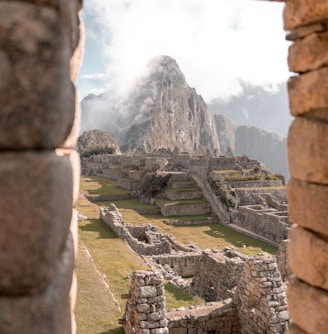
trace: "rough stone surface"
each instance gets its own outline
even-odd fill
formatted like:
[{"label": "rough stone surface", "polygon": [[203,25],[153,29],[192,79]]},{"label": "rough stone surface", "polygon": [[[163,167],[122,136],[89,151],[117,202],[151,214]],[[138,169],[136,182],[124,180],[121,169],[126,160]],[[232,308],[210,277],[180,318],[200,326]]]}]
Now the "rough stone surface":
[{"label": "rough stone surface", "polygon": [[288,290],[288,305],[290,316],[296,324],[306,332],[310,334],[324,333],[328,333],[328,319],[326,310],[328,309],[328,293],[320,289],[315,288],[302,282],[296,278],[294,278],[289,281]]},{"label": "rough stone surface", "polygon": [[294,274],[299,278],[311,285],[328,290],[328,263],[327,259],[328,255],[328,243],[313,233],[300,227],[293,227],[290,232],[290,236],[293,240],[289,246],[289,263]]},{"label": "rough stone surface", "polygon": [[320,68],[328,65],[328,33],[326,32],[324,33],[318,33],[312,34],[296,41],[292,44],[289,50],[288,58],[288,62],[290,71],[297,72],[306,72],[316,70]]},{"label": "rough stone surface", "polygon": [[291,30],[297,27],[305,25],[322,20],[327,19],[328,15],[328,4],[326,1],[318,0],[288,0],[285,7],[284,14],[284,27],[286,31]]},{"label": "rough stone surface", "polygon": [[67,158],[59,157],[53,152],[32,152],[22,152],[18,155],[14,153],[2,153],[0,169],[1,189],[3,196],[0,197],[1,218],[0,231],[0,292],[10,294],[30,293],[44,288],[55,273],[54,265],[66,240],[72,213],[72,176],[71,167]]},{"label": "rough stone surface", "polygon": [[322,32],[326,31],[326,25],[322,22],[318,22],[320,23],[316,23],[305,26],[303,26],[293,29],[286,37],[287,40],[291,41],[295,41],[299,39],[303,38],[313,33]]},{"label": "rough stone surface", "polygon": [[73,124],[75,99],[74,94],[74,88],[70,80],[69,70],[70,54],[67,36],[63,32],[61,22],[55,9],[19,2],[0,2],[0,49],[2,56],[9,65],[10,76],[5,84],[1,83],[0,98],[0,148],[4,149],[41,148],[54,148],[62,144],[70,132]]},{"label": "rough stone surface", "polygon": [[287,333],[288,334],[309,334],[305,332],[298,327],[294,324],[292,323],[289,327]]},{"label": "rough stone surface", "polygon": [[328,68],[326,67],[318,70],[307,73],[300,76],[296,76],[289,79],[288,85],[289,97],[290,109],[293,116],[297,116],[301,115],[318,110],[324,109],[328,109],[328,97],[326,93],[328,85]]},{"label": "rough stone surface", "polygon": [[18,296],[15,298],[8,296],[1,296],[0,301],[0,332],[8,334],[26,333],[41,334],[47,333],[52,334],[67,334],[71,333],[71,310],[69,298],[69,294],[70,290],[74,265],[74,251],[72,238],[69,236],[64,249],[55,268],[56,269],[51,278],[49,286],[45,289],[31,296]]},{"label": "rough stone surface", "polygon": [[294,120],[290,128],[288,139],[288,159],[290,171],[292,177],[301,180],[315,183],[328,184],[328,124],[298,117]]},{"label": "rough stone surface", "polygon": [[327,207],[328,190],[328,186],[303,182],[295,179],[291,179],[288,185],[289,211],[289,215],[291,222],[302,226],[306,228],[325,235],[328,235],[327,228],[328,206]]}]

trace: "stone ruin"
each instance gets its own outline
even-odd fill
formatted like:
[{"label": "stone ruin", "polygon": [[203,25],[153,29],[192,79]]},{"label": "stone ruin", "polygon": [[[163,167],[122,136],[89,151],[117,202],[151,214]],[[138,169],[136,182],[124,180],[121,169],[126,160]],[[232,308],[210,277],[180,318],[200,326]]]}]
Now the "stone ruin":
[{"label": "stone ruin", "polygon": [[[178,220],[174,222],[167,220],[167,224],[184,225],[219,222],[241,232],[278,246],[281,241],[287,238],[290,227],[288,216],[287,198],[284,178],[280,175],[274,175],[264,169],[261,163],[255,160],[251,160],[244,156],[235,158],[229,149],[225,156],[217,156],[207,151],[205,155],[195,155],[181,153],[176,148],[173,152],[160,150],[150,153],[136,151],[131,155],[98,155],[82,159],[82,173],[86,175],[97,175],[116,180],[119,186],[131,191],[133,196],[157,205],[150,214],[160,213],[165,216],[202,215],[207,214],[212,216],[202,221],[188,220]],[[152,187],[151,180],[155,174],[167,179],[159,195],[171,201],[180,201],[179,205],[172,205],[166,201],[162,201],[150,191]],[[184,205],[182,200],[201,198],[205,199],[196,203]],[[109,197],[98,198],[97,200],[114,200],[119,198]],[[190,189],[182,189],[178,191],[179,183]]]},{"label": "stone ruin", "polygon": [[[131,288],[129,294],[122,296],[128,299],[124,316],[119,321],[124,327],[126,333],[170,333],[174,334],[205,333],[267,333],[285,333],[288,325],[288,317],[285,280],[289,271],[286,262],[286,243],[282,243],[278,259],[265,253],[250,257],[241,254],[232,247],[228,247],[223,250],[200,250],[196,245],[184,245],[177,242],[171,235],[158,233],[152,225],[133,226],[124,221],[115,205],[111,204],[108,209],[101,208],[101,219],[121,238],[127,241],[131,248],[140,255],[153,271],[137,271],[132,274]],[[202,296],[207,304],[174,310],[166,310],[163,285],[163,278],[180,288],[192,296]],[[193,280],[184,280],[186,276]],[[280,272],[284,273],[283,277]]]}]

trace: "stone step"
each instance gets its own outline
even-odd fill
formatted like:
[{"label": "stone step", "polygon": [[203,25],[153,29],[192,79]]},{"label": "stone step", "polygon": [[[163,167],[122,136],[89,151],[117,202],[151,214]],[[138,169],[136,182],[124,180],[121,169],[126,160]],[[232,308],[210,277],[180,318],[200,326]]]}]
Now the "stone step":
[{"label": "stone step", "polygon": [[121,187],[128,190],[139,190],[141,187],[141,183],[137,180],[126,178],[121,178],[117,180],[117,184]]},{"label": "stone step", "polygon": [[196,190],[191,190],[185,189],[185,191],[184,188],[178,191],[171,189],[167,189],[165,192],[165,196],[170,200],[174,201],[179,200],[190,199],[194,199],[203,198],[203,194],[201,190],[200,189]]},{"label": "stone step", "polygon": [[192,180],[188,180],[186,181],[171,181],[169,184],[169,186],[173,189],[193,188],[198,188],[197,184]]}]

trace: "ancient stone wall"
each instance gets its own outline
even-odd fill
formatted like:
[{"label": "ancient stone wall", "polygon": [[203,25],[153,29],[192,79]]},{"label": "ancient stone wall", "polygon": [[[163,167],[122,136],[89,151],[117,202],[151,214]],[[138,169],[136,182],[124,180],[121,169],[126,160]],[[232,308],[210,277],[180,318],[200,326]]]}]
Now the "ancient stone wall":
[{"label": "ancient stone wall", "polygon": [[327,91],[328,83],[328,2],[324,0],[288,0],[285,5],[284,18],[284,27],[289,33],[286,38],[293,42],[289,49],[288,62],[290,71],[300,74],[290,78],[288,88],[291,113],[295,118],[290,128],[288,138],[288,159],[291,178],[288,186],[289,214],[291,222],[298,225],[291,229],[289,248],[289,264],[294,275],[290,280],[288,286],[288,300],[290,316],[294,323],[289,330],[289,334],[302,333],[328,333],[328,319],[327,315],[328,301],[328,240],[328,227],[327,223],[328,209],[327,203],[328,195],[328,99]]},{"label": "ancient stone wall", "polygon": [[75,107],[76,97],[74,84],[80,65],[83,45],[80,43],[79,13],[82,1],[50,0],[2,1],[0,3],[0,167],[1,190],[0,205],[1,211],[0,240],[0,333],[57,333],[63,334],[75,332],[75,324],[72,313],[75,300],[76,287],[73,275],[77,230],[77,218],[72,206],[78,196],[79,178],[79,158],[74,149],[78,131],[79,109]]},{"label": "ancient stone wall", "polygon": [[233,223],[252,232],[269,240],[278,245],[279,245],[281,241],[288,238],[288,234],[290,227],[287,211],[278,211],[273,208],[266,208],[260,205],[250,205],[248,206],[242,206],[237,209],[239,210],[234,210],[232,214],[232,219]]},{"label": "ancient stone wall", "polygon": [[287,281],[291,275],[291,272],[290,267],[288,261],[288,245],[289,241],[288,239],[282,241],[279,246],[278,251],[276,255],[276,259],[279,271],[281,275],[282,279],[283,282],[287,282]]},{"label": "ancient stone wall", "polygon": [[166,255],[164,256],[160,255],[152,256],[152,259],[158,264],[164,266],[168,265],[174,272],[180,276],[192,276],[195,274],[196,266],[199,262],[201,257],[201,253],[195,253],[181,253]]},{"label": "ancient stone wall", "polygon": [[120,322],[123,324],[125,333],[146,334],[169,334],[167,326],[168,322],[166,316],[164,289],[161,277],[150,271],[135,271],[132,275],[132,279],[124,317]]},{"label": "ancient stone wall", "polygon": [[149,225],[138,227],[130,225],[124,222],[122,217],[117,209],[114,204],[111,204],[109,208],[105,209],[101,208],[100,213],[100,217],[104,222],[107,225],[115,232],[117,236],[124,240],[128,242],[129,246],[137,253],[141,255],[145,255],[149,256],[157,254],[168,254],[171,252],[172,248],[171,244],[164,235],[157,233],[155,228]]},{"label": "ancient stone wall", "polygon": [[245,257],[234,250],[226,247],[223,251],[211,250],[204,250],[200,258],[198,263],[196,263],[196,269],[190,289],[190,293],[193,295],[198,295],[202,297],[207,301],[216,301],[232,297],[231,291],[237,284],[239,278],[244,266]]},{"label": "ancient stone wall", "polygon": [[234,305],[232,303],[230,299],[220,302],[212,302],[205,305],[200,305],[196,307],[188,308],[184,308],[177,310],[171,310],[167,311],[168,326],[170,334],[200,334],[204,333],[227,334],[240,334],[240,326],[237,311]]},{"label": "ancient stone wall", "polygon": [[270,334],[285,333],[287,329],[288,323],[287,298],[286,293],[276,261],[274,257],[263,255],[259,255],[247,259],[242,274],[239,278],[235,295],[233,299],[237,309],[241,326],[241,334],[255,333],[260,334]]}]

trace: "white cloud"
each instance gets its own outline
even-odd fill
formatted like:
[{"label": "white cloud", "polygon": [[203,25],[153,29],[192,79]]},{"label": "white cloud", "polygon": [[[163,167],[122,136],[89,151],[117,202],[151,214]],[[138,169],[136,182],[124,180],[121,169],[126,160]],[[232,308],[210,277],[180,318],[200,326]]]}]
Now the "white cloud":
[{"label": "white cloud", "polygon": [[[218,98],[225,99],[242,92],[241,82],[273,88],[288,77],[287,62],[287,43],[284,39],[282,16],[283,4],[258,1],[240,0],[85,0],[85,10],[94,16],[107,65],[106,72],[101,80],[108,76],[112,86],[122,93],[126,92],[144,70],[148,61],[159,54],[166,54],[176,59],[190,84],[208,101]],[[101,72],[83,77],[100,80]]]}]

